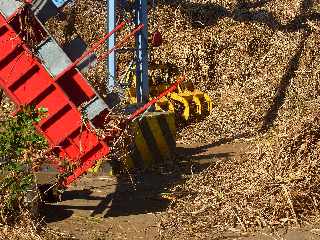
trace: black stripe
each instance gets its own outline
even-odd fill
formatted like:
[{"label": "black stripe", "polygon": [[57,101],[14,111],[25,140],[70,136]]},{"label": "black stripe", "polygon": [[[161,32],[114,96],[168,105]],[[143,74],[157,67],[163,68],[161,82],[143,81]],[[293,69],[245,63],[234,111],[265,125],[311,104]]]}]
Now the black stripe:
[{"label": "black stripe", "polygon": [[[92,148],[81,157],[81,163],[83,164],[87,161],[88,161],[89,158],[93,156],[92,155],[96,154],[100,149],[101,151],[101,147],[102,149],[103,147],[101,143],[98,143],[97,145]],[[96,164],[98,160],[96,160],[95,162]]]},{"label": "black stripe", "polygon": [[130,154],[131,157],[134,165],[134,168],[138,170],[144,170],[145,168],[144,163],[140,154],[137,147],[136,145]]},{"label": "black stripe", "polygon": [[150,150],[154,160],[158,163],[162,161],[161,153],[159,149],[155,139],[149,126],[147,120],[147,118],[143,118],[142,121],[140,121],[139,125],[141,126],[140,128],[143,136]]},{"label": "black stripe", "polygon": [[167,114],[160,114],[158,118],[157,119],[159,125],[161,129],[163,135],[170,150],[170,153],[174,153],[176,148],[176,143],[175,138],[173,135],[173,134],[170,129],[169,125],[167,121]]}]

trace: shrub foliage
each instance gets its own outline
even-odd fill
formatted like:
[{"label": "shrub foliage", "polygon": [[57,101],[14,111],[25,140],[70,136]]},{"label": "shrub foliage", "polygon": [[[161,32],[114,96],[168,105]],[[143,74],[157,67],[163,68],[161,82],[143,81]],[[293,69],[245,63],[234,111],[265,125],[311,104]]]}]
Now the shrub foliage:
[{"label": "shrub foliage", "polygon": [[42,157],[41,151],[45,149],[47,145],[46,140],[37,133],[34,125],[39,122],[45,112],[45,109],[35,109],[31,107],[25,107],[15,116],[8,116],[5,120],[0,123],[0,215],[1,213],[0,223],[14,223],[17,219],[26,208],[25,198],[27,190],[31,188],[34,183],[33,170],[33,163],[37,160]]}]

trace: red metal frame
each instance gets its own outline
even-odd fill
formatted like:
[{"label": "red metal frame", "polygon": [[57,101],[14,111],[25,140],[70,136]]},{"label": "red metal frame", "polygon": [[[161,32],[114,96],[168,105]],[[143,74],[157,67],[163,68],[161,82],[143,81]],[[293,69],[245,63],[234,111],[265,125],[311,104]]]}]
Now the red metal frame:
[{"label": "red metal frame", "polygon": [[139,31],[144,28],[144,24],[141,24],[139,25],[132,31],[128,34],[118,43],[112,48],[105,53],[100,56],[98,60],[100,61],[103,60],[114,51],[119,48],[120,48],[133,36]]},{"label": "red metal frame", "polygon": [[[77,109],[83,103],[96,97],[96,93],[75,66],[91,52],[86,53],[66,70],[55,79],[51,76],[36,56],[32,53],[27,44],[23,41],[21,32],[16,31],[15,19],[20,17],[23,13],[25,9],[19,9],[14,15],[7,19],[0,14],[0,87],[4,89],[8,96],[19,106],[28,105],[32,105],[38,108],[43,107],[48,110],[46,118],[41,121],[36,127],[47,139],[50,145],[61,158],[66,160],[76,167],[72,175],[64,181],[64,185],[68,185],[94,165],[96,161],[107,155],[110,150],[108,145],[103,140],[99,139],[89,126],[83,122],[81,112]],[[92,52],[113,33],[123,27],[126,23],[121,23],[114,31],[108,34],[93,47]],[[37,31],[39,26],[31,26]]]},{"label": "red metal frame", "polygon": [[[122,22],[116,26],[117,27],[107,34],[96,43],[91,49],[87,51],[75,61],[56,77],[57,79],[64,75],[64,74],[77,66],[83,60],[91,54],[99,49],[104,42],[112,35],[117,31],[121,29],[125,26],[127,22],[126,21]],[[112,49],[112,50],[109,54],[116,49]]]},{"label": "red metal frame", "polygon": [[[63,160],[67,161],[75,168],[71,174],[64,179],[63,185],[67,186],[84,173],[96,163],[96,161],[106,156],[111,151],[106,141],[98,137],[88,124],[83,121],[81,112],[78,108],[83,104],[98,96],[91,86],[76,67],[82,60],[96,50],[115,32],[124,27],[126,22],[122,22],[111,32],[106,35],[93,46],[90,50],[85,53],[56,77],[51,76],[41,62],[33,53],[29,48],[30,46],[23,39],[24,33],[17,18],[24,14],[28,14],[27,9],[23,8],[17,11],[7,19],[0,14],[0,88],[4,89],[8,96],[19,106],[28,105],[32,105],[37,108],[47,108],[47,115],[40,123],[36,125],[37,130],[45,136],[53,150],[61,159],[56,161],[62,173],[66,170],[62,165]],[[143,112],[163,96],[174,90],[182,79],[173,84],[169,89],[133,114],[127,119],[130,121]],[[127,40],[144,27],[143,25],[139,25],[113,48],[108,51],[99,57],[100,60],[104,59],[110,53],[124,44]],[[36,17],[34,23],[29,22],[35,33],[41,33],[36,40],[39,44],[42,36],[42,32],[46,33],[41,24],[37,24]]]},{"label": "red metal frame", "polygon": [[185,80],[185,76],[182,76],[174,83],[164,91],[158,96],[154,98],[146,104],[140,108],[138,109],[128,117],[128,121],[132,121],[136,118],[143,113],[148,110],[148,108],[152,106],[152,105],[156,103],[162,98],[175,90],[181,82]]}]

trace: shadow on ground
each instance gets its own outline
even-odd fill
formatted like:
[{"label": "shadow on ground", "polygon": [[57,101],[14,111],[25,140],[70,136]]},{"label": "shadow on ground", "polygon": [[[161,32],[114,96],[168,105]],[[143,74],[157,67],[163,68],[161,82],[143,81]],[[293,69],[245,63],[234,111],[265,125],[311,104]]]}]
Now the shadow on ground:
[{"label": "shadow on ground", "polygon": [[177,148],[177,162],[168,166],[164,166],[156,172],[151,173],[147,173],[115,178],[110,183],[110,178],[98,176],[96,177],[86,177],[86,182],[80,182],[76,189],[71,189],[63,193],[61,202],[52,204],[47,204],[41,209],[47,223],[61,221],[69,218],[74,214],[78,212],[89,217],[114,217],[136,215],[141,214],[162,212],[167,208],[170,202],[169,199],[163,196],[168,196],[169,188],[183,182],[192,174],[198,173],[202,171],[217,160],[229,160],[236,153],[232,150],[233,146],[226,147],[220,146],[222,142],[217,142],[208,145],[195,147],[185,146],[181,146]]},{"label": "shadow on ground", "polygon": [[[113,217],[134,215],[163,211],[168,206],[169,202],[161,197],[161,195],[169,185],[180,180],[179,176],[175,174],[170,175],[160,174],[154,174],[148,173],[138,177],[136,175],[132,183],[130,179],[126,178],[117,178],[116,183],[112,186],[107,186],[103,185],[101,180],[96,182],[100,182],[99,186],[92,186],[96,184],[92,182],[87,186],[79,186],[82,190],[67,190],[62,196],[62,201],[54,204],[46,204],[42,212],[47,223],[54,222],[63,220],[70,217],[76,212],[81,212],[90,217]],[[95,194],[97,189],[98,189],[99,194]],[[95,177],[90,180],[95,181]],[[89,190],[91,186],[94,190]]]}]

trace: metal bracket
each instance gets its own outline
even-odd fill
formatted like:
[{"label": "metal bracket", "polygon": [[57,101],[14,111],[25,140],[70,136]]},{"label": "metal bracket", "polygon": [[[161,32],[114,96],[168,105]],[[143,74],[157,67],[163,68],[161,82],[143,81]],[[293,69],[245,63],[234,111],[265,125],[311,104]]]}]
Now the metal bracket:
[{"label": "metal bracket", "polygon": [[[73,62],[75,61],[83,55],[87,49],[87,46],[85,42],[80,37],[76,37],[67,45],[63,48],[63,49],[68,56]],[[97,62],[97,58],[96,54],[93,53],[87,57],[83,60],[77,65],[78,70],[84,73],[91,67],[95,66]]]},{"label": "metal bracket", "polygon": [[106,103],[99,97],[97,96],[89,102],[83,107],[83,111],[88,119],[91,121],[96,117],[100,115],[104,110],[108,109],[108,107]]},{"label": "metal bracket", "polygon": [[0,0],[0,12],[7,18],[8,18],[16,12],[23,4],[21,1],[15,0]]},{"label": "metal bracket", "polygon": [[42,23],[44,23],[50,18],[57,15],[59,10],[58,11],[58,7],[51,1],[53,0],[34,0],[32,3],[32,4],[31,8],[33,12],[38,18]]},{"label": "metal bracket", "polygon": [[37,56],[41,59],[43,64],[53,77],[55,77],[70,65],[72,62],[61,48],[56,41],[55,41],[50,37],[41,45],[39,47],[37,51]]}]

